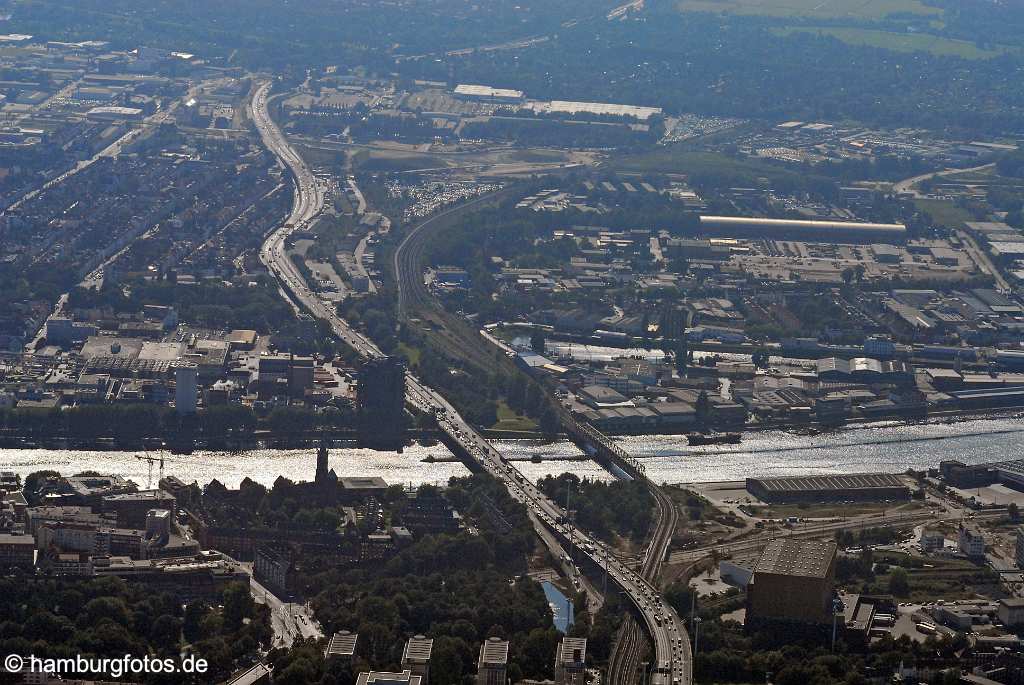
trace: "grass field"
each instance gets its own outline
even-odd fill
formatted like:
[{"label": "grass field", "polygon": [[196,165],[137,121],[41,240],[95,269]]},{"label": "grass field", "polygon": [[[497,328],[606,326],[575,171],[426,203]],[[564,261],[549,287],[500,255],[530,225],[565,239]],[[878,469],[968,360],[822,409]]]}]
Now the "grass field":
[{"label": "grass field", "polygon": [[815,504],[807,506],[802,506],[795,504],[778,504],[767,506],[749,506],[750,510],[758,517],[767,518],[783,518],[793,516],[804,518],[822,518],[845,517],[873,514],[881,515],[884,511],[891,513],[898,510],[904,512],[910,509],[920,509],[921,505],[917,503],[898,505],[887,503],[876,503],[866,502],[850,504]]},{"label": "grass field", "polygon": [[886,49],[901,52],[926,52],[938,55],[961,57],[967,59],[983,59],[997,56],[1009,52],[1011,48],[980,49],[972,42],[941,37],[924,33],[906,33],[851,27],[788,27],[772,31],[778,35],[792,35],[796,33],[809,33],[833,36],[844,43]]},{"label": "grass field", "polygon": [[892,14],[915,14],[925,16],[941,16],[943,10],[928,6],[918,0],[682,0],[678,4],[679,10],[693,12],[709,12],[787,17],[847,18],[866,19],[883,19]]},{"label": "grass field", "polygon": [[619,171],[631,171],[645,173],[691,173],[698,171],[721,173],[749,173],[762,174],[776,170],[763,163],[733,158],[723,154],[711,152],[697,152],[681,149],[675,146],[667,146],[636,154],[628,155],[608,160],[607,166]]},{"label": "grass field", "polygon": [[536,430],[537,426],[536,422],[528,417],[518,414],[513,410],[503,401],[499,401],[497,413],[498,417],[498,422],[490,428],[497,430],[522,431],[531,431]]},{"label": "grass field", "polygon": [[963,228],[965,223],[973,220],[972,214],[957,206],[953,202],[946,200],[917,199],[914,204],[919,210],[930,215],[935,223],[944,227],[956,229]]},{"label": "grass field", "polygon": [[418,348],[410,346],[403,342],[398,343],[398,352],[405,355],[409,361],[409,366],[418,365],[421,358],[421,350]]}]

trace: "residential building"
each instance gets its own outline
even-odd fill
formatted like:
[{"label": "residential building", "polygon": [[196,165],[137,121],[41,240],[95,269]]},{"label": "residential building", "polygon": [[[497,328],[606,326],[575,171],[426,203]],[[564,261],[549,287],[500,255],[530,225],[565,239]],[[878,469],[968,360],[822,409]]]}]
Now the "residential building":
[{"label": "residential building", "polygon": [[978,559],[982,559],[985,555],[986,543],[983,535],[978,527],[972,524],[961,524],[958,530],[958,550],[969,558]]},{"label": "residential building", "polygon": [[425,681],[418,675],[413,675],[408,669],[400,673],[384,672],[364,672],[359,674],[356,681],[356,685],[424,685]]},{"label": "residential building", "polygon": [[[923,552],[929,553],[941,550],[945,547],[945,536],[943,532],[938,530],[925,528],[922,532],[920,544]],[[1020,548],[1020,544],[1018,541],[1018,551]]]},{"label": "residential building", "polygon": [[325,658],[334,657],[339,657],[350,660],[354,657],[358,638],[358,634],[344,630],[333,634],[325,651]]},{"label": "residential building", "polygon": [[420,685],[429,685],[429,669],[433,640],[422,635],[417,635],[407,641],[402,658],[402,668],[409,671],[415,676],[420,677],[421,681]]},{"label": "residential building", "polygon": [[1015,628],[1024,623],[1024,598],[1011,597],[999,599],[998,616],[1001,622],[1008,628]]},{"label": "residential building", "polygon": [[0,534],[0,569],[6,571],[13,568],[31,569],[35,562],[35,541],[30,535],[6,534]]},{"label": "residential building", "polygon": [[478,670],[476,680],[476,685],[508,685],[507,674],[509,642],[492,636],[482,644],[478,661]]},{"label": "residential building", "polygon": [[584,685],[586,681],[586,638],[563,637],[556,650],[554,673],[554,678],[556,685]]},{"label": "residential building", "polygon": [[288,594],[290,574],[293,570],[292,555],[290,549],[285,546],[264,545],[257,548],[254,555],[253,573],[256,580],[265,585],[278,594]]}]

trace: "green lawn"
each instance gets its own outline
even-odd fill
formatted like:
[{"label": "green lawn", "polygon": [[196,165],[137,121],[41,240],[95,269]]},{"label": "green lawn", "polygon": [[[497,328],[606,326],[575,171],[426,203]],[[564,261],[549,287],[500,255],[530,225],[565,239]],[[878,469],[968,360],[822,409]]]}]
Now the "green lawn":
[{"label": "green lawn", "polygon": [[958,229],[963,227],[965,222],[972,221],[973,217],[970,213],[947,200],[917,199],[914,204],[921,211],[930,215],[935,223],[948,228]]},{"label": "green lawn", "polygon": [[626,155],[609,160],[606,165],[618,171],[631,171],[645,173],[683,173],[710,172],[728,174],[745,174],[761,176],[786,172],[764,162],[734,158],[724,154],[711,152],[697,152],[670,145],[635,154]]},{"label": "green lawn", "polygon": [[421,350],[418,348],[410,346],[403,342],[398,343],[398,350],[399,354],[404,355],[408,360],[410,366],[418,365],[421,358]]},{"label": "green lawn", "polygon": [[981,59],[994,57],[1012,50],[1007,47],[997,47],[990,49],[981,49],[973,42],[942,37],[924,33],[908,33],[852,27],[787,27],[773,30],[776,35],[791,35],[796,32],[830,35],[848,44],[865,46],[902,52],[926,52],[937,55],[961,57],[967,59]]},{"label": "green lawn", "polygon": [[804,518],[825,518],[873,514],[892,513],[899,509],[902,514],[908,510],[921,508],[920,503],[914,502],[896,505],[891,503],[876,503],[867,502],[848,504],[814,504],[806,506],[801,506],[797,504],[754,505],[749,507],[757,516],[764,518],[783,518],[793,516]]},{"label": "green lawn", "polygon": [[[977,594],[989,595],[997,586],[997,575],[985,566],[977,565],[965,560],[945,559],[929,557],[918,559],[921,565],[916,568],[906,568],[910,590],[909,595],[898,599],[916,602],[926,602],[940,600],[973,599]],[[907,563],[908,555],[899,553],[883,552],[874,554],[874,562],[879,563],[895,563],[886,572],[877,574],[874,586],[881,591],[887,591],[892,568]]]},{"label": "green lawn", "polygon": [[502,400],[498,402],[498,411],[497,409],[498,421],[491,428],[495,430],[524,431],[533,431],[537,429],[537,423],[531,418],[518,414],[513,410]]},{"label": "green lawn", "polygon": [[928,6],[920,0],[872,0],[853,2],[846,0],[680,0],[677,6],[683,12],[704,12],[781,17],[843,18],[877,20],[883,19],[892,14],[912,14],[927,16],[941,17],[942,9]]}]

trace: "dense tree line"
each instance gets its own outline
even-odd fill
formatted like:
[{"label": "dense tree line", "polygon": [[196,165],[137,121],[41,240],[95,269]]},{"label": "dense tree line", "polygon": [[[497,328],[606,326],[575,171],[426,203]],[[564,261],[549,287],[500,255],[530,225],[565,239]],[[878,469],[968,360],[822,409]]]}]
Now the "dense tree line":
[{"label": "dense tree line", "polygon": [[552,626],[552,615],[541,586],[526,576],[527,558],[536,543],[524,506],[512,500],[504,486],[488,475],[452,479],[444,495],[471,523],[474,530],[422,538],[379,567],[358,569],[326,569],[308,580],[313,606],[327,633],[345,629],[358,632],[357,658],[351,670],[329,659],[325,664],[319,653],[305,646],[270,653],[275,666],[275,683],[319,683],[349,685],[353,674],[370,668],[397,670],[406,639],[418,633],[434,637],[430,680],[453,685],[463,683],[475,673],[480,644],[491,635],[510,640],[510,678],[551,678],[554,653],[559,636]]},{"label": "dense tree line", "polygon": [[210,672],[191,681],[181,674],[138,676],[148,683],[218,682],[256,655],[260,645],[270,645],[269,613],[264,605],[254,605],[248,586],[239,583],[229,585],[215,604],[199,601],[186,603],[167,593],[153,593],[145,585],[130,583],[114,577],[84,580],[67,578],[12,578],[0,578],[0,650],[5,654],[33,655],[40,658],[73,658],[77,656],[118,659],[128,654],[134,657],[178,658],[187,651],[204,658],[210,663]]},{"label": "dense tree line", "polygon": [[578,525],[605,540],[612,540],[614,534],[640,541],[645,537],[653,520],[654,499],[643,483],[637,480],[606,482],[580,478],[574,474],[564,473],[557,477],[547,476],[539,481],[539,487],[545,495],[564,506],[567,501],[575,513],[575,520]]},{"label": "dense tree line", "polygon": [[[917,659],[926,659],[931,667],[943,661],[959,675],[958,652],[967,644],[963,634],[951,639],[929,636],[922,644],[904,636],[894,641],[891,636],[873,642],[866,653],[852,653],[841,640],[835,653],[829,651],[827,627],[801,631],[795,626],[766,626],[750,630],[733,621],[705,620],[700,625],[699,651],[694,655],[694,677],[700,682],[735,683],[761,682],[770,674],[771,682],[781,685],[866,685],[874,677],[888,677],[899,665],[912,666]],[[929,682],[944,682],[940,671],[938,679]]]},{"label": "dense tree line", "polygon": [[[219,526],[242,527],[255,530],[276,529],[291,529],[329,533],[340,532],[341,524],[346,520],[345,513],[340,505],[329,501],[315,502],[308,497],[308,489],[280,475],[270,489],[248,478],[241,481],[238,491],[230,491],[216,479],[205,486],[197,508],[208,522]],[[401,486],[392,486],[384,504],[389,509],[404,497]],[[362,529],[362,533],[372,533],[374,529]]]},{"label": "dense tree line", "polygon": [[[1023,67],[1018,53],[977,60],[921,52],[905,53],[845,43],[823,31],[782,31],[796,20],[678,12],[674,3],[647,3],[652,12],[647,21],[615,22],[596,31],[585,23],[562,31],[543,49],[518,52],[479,52],[460,57],[455,67],[458,81],[488,83],[525,90],[533,97],[661,106],[668,111],[745,117],[754,119],[857,120],[873,124],[897,126],[915,125],[941,129],[948,127],[997,134],[1018,129],[1024,106],[1024,96],[1015,85]],[[441,77],[448,65],[422,62],[402,66],[420,76]],[[1019,47],[1019,35],[1010,43]]]}]

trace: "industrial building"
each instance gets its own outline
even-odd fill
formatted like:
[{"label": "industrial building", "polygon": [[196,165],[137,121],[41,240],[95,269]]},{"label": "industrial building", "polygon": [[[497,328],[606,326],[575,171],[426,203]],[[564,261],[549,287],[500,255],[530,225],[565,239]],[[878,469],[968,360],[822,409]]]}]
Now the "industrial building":
[{"label": "industrial building", "polygon": [[803,623],[826,623],[831,621],[834,590],[834,578],[837,546],[834,541],[796,540],[787,538],[770,541],[758,562],[747,590],[747,625],[761,621],[791,621]]},{"label": "industrial building", "polygon": [[891,474],[848,474],[816,476],[765,478],[747,478],[746,485],[748,492],[765,502],[776,503],[798,502],[857,501],[904,501],[910,499],[910,489],[898,476]]},{"label": "industrial building", "polygon": [[405,386],[405,368],[398,357],[387,357],[382,359],[370,359],[361,366],[359,373],[357,396],[357,439],[359,446],[385,450],[401,449],[404,443],[406,423],[404,410]]},{"label": "industrial building", "polygon": [[601,116],[611,116],[630,117],[641,121],[645,121],[656,115],[662,114],[662,108],[605,103],[562,101],[539,102],[530,102],[528,107],[538,114],[550,114],[554,113],[574,115],[581,114],[591,114]]},{"label": "industrial building", "polygon": [[724,237],[742,237],[803,240],[815,242],[862,244],[903,243],[906,239],[906,227],[902,224],[891,224],[758,218],[748,217],[700,216],[701,232],[707,236]]},{"label": "industrial building", "polygon": [[828,357],[817,360],[817,372],[819,381],[830,382],[854,381],[867,384],[884,382],[889,383],[911,383],[914,378],[912,369],[904,362],[897,360],[881,360],[864,357],[845,359],[833,357]]},{"label": "industrial building", "polygon": [[86,114],[88,119],[96,121],[110,121],[129,120],[134,121],[141,120],[144,114],[142,109],[129,107],[115,106],[101,106],[90,109]]},{"label": "industrial building", "polygon": [[493,102],[498,102],[513,103],[522,101],[524,96],[523,92],[518,90],[495,88],[483,85],[467,84],[461,84],[456,86],[453,92],[458,97],[466,99]]}]

